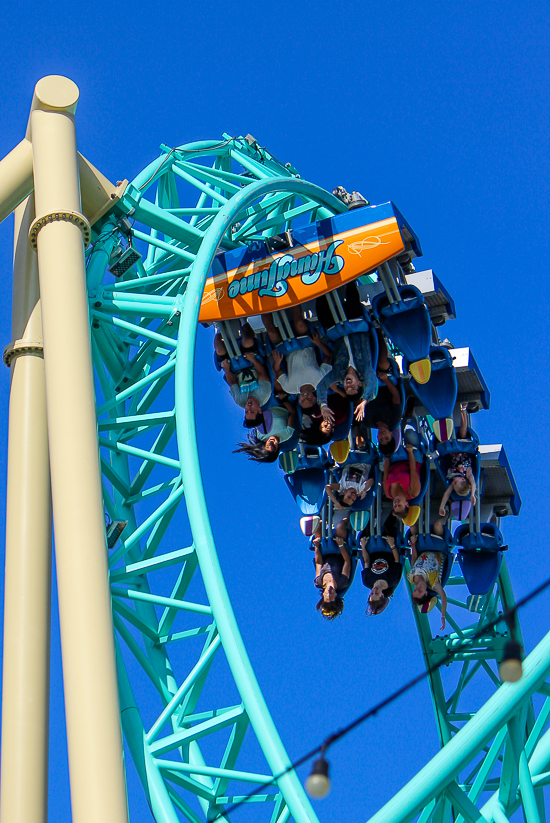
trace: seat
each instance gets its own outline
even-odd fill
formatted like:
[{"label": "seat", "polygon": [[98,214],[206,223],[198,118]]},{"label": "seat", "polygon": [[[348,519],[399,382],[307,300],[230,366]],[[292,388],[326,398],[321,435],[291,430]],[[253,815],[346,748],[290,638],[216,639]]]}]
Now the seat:
[{"label": "seat", "polygon": [[384,292],[377,294],[372,301],[372,311],[386,335],[403,354],[409,365],[409,369],[419,383],[427,382],[430,378],[431,370],[431,362],[428,357],[431,343],[431,324],[429,312],[422,294],[418,289],[411,285],[397,286],[400,297],[399,301],[390,302],[388,295]]},{"label": "seat", "polygon": [[319,514],[323,506],[326,499],[326,493],[325,488],[327,481],[327,474],[324,469],[318,468],[304,468],[285,475],[285,482],[297,505],[303,515],[308,515]]},{"label": "seat", "polygon": [[367,538],[365,546],[366,551],[370,554],[376,551],[386,551],[390,552],[391,548],[388,542],[385,538],[380,535],[371,535]]},{"label": "seat", "polygon": [[[285,311],[282,309],[272,314],[274,324],[278,329],[281,336],[281,342],[274,347],[284,355],[297,350],[305,348],[312,345],[309,334],[301,335],[296,337]],[[312,325],[308,323],[309,332],[313,331]]]},{"label": "seat", "polygon": [[[223,337],[230,362],[232,371],[235,372],[251,367],[250,362],[243,357],[242,352],[241,340],[239,329],[241,324],[236,321],[220,321],[218,325],[220,331]],[[267,352],[266,348],[258,335],[256,335],[256,353],[259,360],[265,365]],[[221,372],[221,367],[220,360],[214,351],[214,363],[217,370]]]},{"label": "seat", "polygon": [[470,427],[467,428],[467,436],[464,440],[459,438],[459,427],[455,427],[454,437],[448,441],[440,442],[436,439],[432,439],[431,447],[433,451],[437,452],[438,457],[443,457],[454,452],[462,452],[471,454],[475,454],[479,446],[479,437],[475,431]]},{"label": "seat", "polygon": [[492,552],[487,552],[483,551],[473,552],[459,550],[458,555],[458,560],[467,588],[471,595],[486,595],[492,590],[498,578],[503,556],[502,551]]},{"label": "seat", "polygon": [[298,451],[299,453],[299,461],[298,468],[323,468],[323,469],[332,465],[332,461],[327,453],[322,447],[301,444],[300,442]]},{"label": "seat", "polygon": [[504,544],[504,538],[497,525],[492,523],[482,523],[479,532],[471,531],[468,524],[462,524],[456,530],[454,536],[456,542],[464,552],[496,552],[501,551]]},{"label": "seat", "polygon": [[496,524],[490,523],[482,523],[479,532],[470,532],[468,524],[461,525],[455,532],[455,539],[460,548],[458,558],[463,576],[470,594],[475,595],[484,595],[490,592],[496,583],[501,567],[504,548],[504,539]]},{"label": "seat", "polygon": [[[410,382],[411,388],[429,414],[436,420],[452,417],[457,395],[457,378],[450,353],[446,348],[433,346],[429,349],[429,358],[431,362],[431,374],[428,383],[418,383],[412,376]],[[403,363],[404,369],[409,370],[410,363],[405,356]]]},{"label": "seat", "polygon": [[324,296],[333,321],[332,325],[323,327],[320,321],[318,321],[321,331],[330,341],[335,341],[346,335],[361,332],[368,332],[372,326],[369,316],[368,311],[365,305],[362,306],[363,316],[349,320],[346,315],[344,307],[340,296],[344,297],[347,286],[344,286],[331,292],[327,292]]}]

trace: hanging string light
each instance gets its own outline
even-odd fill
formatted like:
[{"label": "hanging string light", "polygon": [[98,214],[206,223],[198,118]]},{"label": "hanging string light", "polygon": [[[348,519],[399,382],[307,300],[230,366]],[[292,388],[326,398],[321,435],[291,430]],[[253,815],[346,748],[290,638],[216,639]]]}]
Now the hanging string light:
[{"label": "hanging string light", "polygon": [[523,675],[522,658],[522,649],[516,638],[516,610],[509,610],[505,615],[506,622],[510,637],[505,646],[503,658],[499,665],[499,674],[503,682],[513,683],[519,681]]},{"label": "hanging string light", "polygon": [[521,652],[521,646],[516,640],[512,639],[506,643],[504,651],[504,656],[499,666],[499,674],[502,681],[512,683],[519,681],[521,679],[523,672]]},{"label": "hanging string light", "polygon": [[331,786],[329,775],[329,764],[324,755],[325,748],[324,746],[320,757],[313,762],[312,770],[305,783],[305,788],[309,796],[318,799],[324,798],[329,793]]}]

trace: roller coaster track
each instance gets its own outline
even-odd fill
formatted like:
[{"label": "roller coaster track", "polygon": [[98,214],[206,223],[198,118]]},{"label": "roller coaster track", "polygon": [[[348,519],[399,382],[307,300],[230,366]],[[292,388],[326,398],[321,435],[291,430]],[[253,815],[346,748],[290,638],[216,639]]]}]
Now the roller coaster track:
[{"label": "roller coaster track", "polygon": [[[266,152],[244,141],[225,138],[225,142],[192,144],[165,153],[134,180],[119,208],[135,219],[134,236],[150,249],[137,274],[108,285],[101,285],[107,259],[119,237],[113,215],[104,224],[89,261],[88,272],[94,352],[99,390],[98,415],[107,511],[112,518],[130,521],[120,545],[110,555],[114,615],[120,644],[119,673],[125,733],[156,819],[176,820],[174,809],[198,821],[187,795],[195,795],[207,819],[248,792],[255,782],[268,782],[287,767],[288,761],[260,694],[238,632],[220,570],[206,510],[198,460],[193,408],[193,365],[199,305],[215,251],[235,247],[235,243],[281,233],[299,216],[312,220],[343,210],[340,201],[295,176],[283,177],[286,170]],[[468,610],[463,577],[451,576],[448,617],[451,634],[433,639],[427,616],[414,614],[427,667],[461,644],[448,671],[431,674],[430,685],[442,751],[372,821],[430,820],[504,821],[522,804],[528,823],[545,820],[543,794],[550,755],[548,735],[544,733],[550,709],[548,699],[535,717],[532,696],[536,691],[546,695],[550,658],[550,640],[544,640],[527,661],[522,682],[501,686],[496,666],[510,631],[504,622],[480,637],[477,629],[514,603],[505,562],[497,585],[474,614]],[[278,780],[272,791],[253,799],[272,801],[271,821],[316,819],[293,773]],[[197,709],[215,655],[225,652],[240,698],[235,705]],[[124,662],[131,652],[157,693],[161,710],[148,720],[138,711]],[[235,768],[245,729],[250,722],[270,766],[264,775]],[[179,502],[185,500],[192,539],[188,547],[164,554],[162,540]],[[205,735],[214,736],[223,728],[232,730],[216,766],[200,750]],[[177,185],[182,181],[199,193],[195,207],[181,208]],[[182,673],[172,667],[173,645],[185,648],[186,667]],[[207,598],[186,595],[200,570]],[[213,165],[206,168],[195,161],[213,154]],[[167,568],[173,570],[173,580],[165,591]],[[167,392],[175,377],[175,402]],[[244,787],[228,791],[234,781],[243,781]],[[480,694],[493,696],[480,708]],[[235,174],[235,161],[246,171]],[[155,191],[154,203],[144,195]]]},{"label": "roller coaster track", "polygon": [[[217,813],[248,794],[257,784],[272,783],[272,789],[252,798],[257,816],[258,802],[268,803],[271,823],[317,820],[301,785],[293,771],[275,780],[290,765],[254,676],[237,627],[216,554],[203,491],[195,431],[193,363],[199,309],[206,279],[218,246],[235,247],[231,226],[241,222],[240,237],[277,232],[297,215],[328,215],[345,209],[339,199],[289,174],[279,163],[241,140],[189,145],[163,155],[130,184],[119,208],[148,228],[148,233],[134,225],[133,235],[150,249],[137,273],[112,284],[103,284],[105,265],[120,237],[113,215],[104,224],[90,254],[87,271],[98,401],[98,424],[106,510],[113,520],[128,520],[128,525],[110,558],[114,621],[118,639],[118,664],[122,718],[125,735],[156,820],[176,821],[180,812],[190,820],[214,819]],[[189,525],[189,545],[166,552],[164,537],[179,503],[184,501]],[[268,767],[261,773],[240,764],[247,759],[242,747],[249,724],[263,751]],[[234,680],[236,701],[220,703],[215,660],[224,654]],[[198,204],[185,212],[190,222],[183,222],[176,183],[178,178],[197,190]],[[215,156],[212,168],[189,162],[205,155]],[[239,176],[230,170],[232,161],[240,162],[251,176]],[[132,684],[132,656],[139,666],[137,685]],[[143,196],[153,187],[155,203]]]}]

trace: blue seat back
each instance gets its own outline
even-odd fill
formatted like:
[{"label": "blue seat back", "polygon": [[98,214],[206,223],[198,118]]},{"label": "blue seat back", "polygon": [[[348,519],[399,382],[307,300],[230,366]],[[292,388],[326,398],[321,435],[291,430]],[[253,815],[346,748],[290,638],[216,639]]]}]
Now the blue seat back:
[{"label": "blue seat back", "polygon": [[355,449],[350,451],[348,456],[344,463],[339,468],[336,473],[339,478],[341,475],[341,470],[347,465],[363,463],[372,464],[379,461],[379,456],[376,448],[371,441],[367,441],[364,449],[359,450]]},{"label": "blue seat back", "polygon": [[[430,379],[427,383],[419,384],[411,377],[410,386],[430,415],[435,419],[439,419],[452,417],[457,395],[457,378],[450,353],[446,348],[431,346],[429,352],[429,356],[432,366]],[[410,364],[407,358],[404,358],[403,369],[408,370]]]},{"label": "blue seat back", "polygon": [[455,540],[449,529],[445,525],[443,535],[439,536],[431,533],[423,533],[418,535],[416,546],[419,554],[423,551],[439,551],[445,554],[449,553],[456,544]]},{"label": "blue seat back", "polygon": [[[409,457],[402,439],[402,442],[393,454],[389,456],[390,464],[393,464],[399,462],[409,462]],[[423,436],[421,434],[420,442],[418,448],[415,447],[415,451],[419,451],[423,459],[425,457],[427,450],[427,444]],[[421,462],[419,459],[417,462]]]},{"label": "blue seat back", "polygon": [[370,332],[371,324],[365,309],[365,316],[361,318],[357,318],[338,323],[334,326],[326,330],[326,335],[330,341],[335,341],[346,335],[362,332]]},{"label": "blue seat back", "polygon": [[429,312],[422,294],[416,287],[409,285],[397,286],[401,299],[391,304],[385,292],[380,293],[372,299],[372,310],[375,317],[379,322],[385,334],[411,363],[427,357],[430,349],[431,337],[431,322]]},{"label": "blue seat back", "polygon": [[[235,373],[251,367],[251,363],[241,354],[237,357],[230,358],[231,370]],[[256,346],[257,348],[256,355],[259,361],[266,367],[267,362],[267,354],[268,350],[264,344],[260,336],[256,334]],[[222,370],[221,364],[215,351],[213,352],[214,364],[218,372]],[[241,347],[240,337],[236,342]]]},{"label": "blue seat back", "polygon": [[[345,294],[346,286],[331,293],[327,300],[328,307],[331,312],[333,319],[333,325],[324,328],[318,320],[318,324],[321,331],[329,340],[334,342],[346,335],[362,332],[366,332],[370,331],[372,324],[366,306],[362,303],[362,316],[358,318],[339,320],[340,312],[336,309],[331,307],[331,301],[337,304],[340,300],[340,293]],[[344,306],[341,310],[345,313]]]},{"label": "blue seat back", "polygon": [[324,469],[332,465],[332,459],[322,447],[301,444],[299,454],[299,468],[322,468]]},{"label": "blue seat back", "polygon": [[458,560],[468,591],[473,595],[486,595],[492,590],[497,581],[500,570],[503,555],[501,551],[493,552],[477,551],[479,552],[464,551],[460,550],[458,553]]},{"label": "blue seat back", "polygon": [[492,523],[483,523],[480,527],[480,532],[470,532],[468,524],[462,524],[456,530],[454,536],[456,542],[464,552],[475,552],[479,551],[488,552],[499,552],[504,544],[504,538],[497,525]]},{"label": "blue seat back", "polygon": [[[289,354],[290,352],[309,347],[313,345],[310,339],[309,335],[302,335],[297,337],[293,336],[286,340],[285,340],[273,347],[275,348],[284,355]],[[308,326],[312,332],[314,327],[308,322]]]},{"label": "blue seat back", "polygon": [[479,444],[479,437],[473,429],[469,427],[467,428],[468,439],[458,439],[459,430],[455,426],[455,435],[453,439],[442,442],[438,441],[433,435],[431,442],[432,451],[436,451],[438,456],[443,457],[449,454],[461,452],[466,453],[473,454],[477,452]]},{"label": "blue seat back", "polygon": [[390,552],[391,550],[387,540],[380,535],[372,535],[367,538],[366,546],[365,544],[366,551],[370,554],[376,551],[385,551]]},{"label": "blue seat back", "polygon": [[294,473],[285,475],[285,482],[295,501],[303,515],[308,515],[319,514],[326,499],[326,495],[325,486],[327,482],[327,475],[324,469],[318,468],[307,468],[303,469],[297,469]]},{"label": "blue seat back", "polygon": [[[409,463],[409,456],[402,438],[401,437],[401,442],[393,454],[390,454],[390,465],[393,463]],[[414,455],[417,463],[421,463],[425,460],[428,449],[428,445],[423,433],[419,430],[420,440],[419,445],[414,447]],[[417,459],[420,453],[420,460]]]}]

